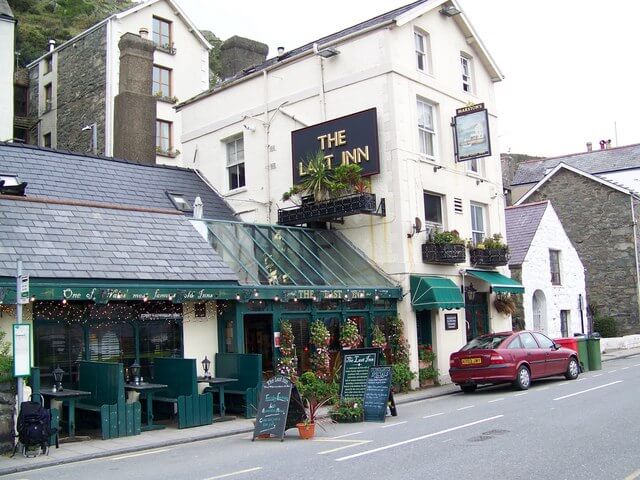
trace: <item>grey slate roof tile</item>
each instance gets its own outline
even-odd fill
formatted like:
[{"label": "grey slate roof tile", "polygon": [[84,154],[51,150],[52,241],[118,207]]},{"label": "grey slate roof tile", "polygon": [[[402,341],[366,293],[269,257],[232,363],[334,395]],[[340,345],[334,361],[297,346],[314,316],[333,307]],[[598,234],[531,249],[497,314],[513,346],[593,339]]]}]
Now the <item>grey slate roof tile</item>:
[{"label": "grey slate roof tile", "polygon": [[[196,196],[200,196],[203,203],[204,216],[209,219],[228,220],[238,220],[233,211],[219,195],[193,170],[175,167],[155,165],[144,165],[121,160],[42,148],[30,145],[0,142],[0,173],[18,175],[20,181],[28,181],[27,195],[59,199],[96,202],[139,207],[175,210],[175,207],[166,194],[167,191],[183,194],[192,205]],[[72,222],[73,213],[54,205],[55,216],[67,217]],[[111,213],[105,211],[106,219]]]},{"label": "grey slate roof tile", "polygon": [[543,216],[549,204],[547,201],[533,203],[512,207],[505,208],[506,233],[506,239],[510,250],[509,265],[521,265],[524,260]]},{"label": "grey slate roof tile", "polygon": [[[237,282],[237,276],[194,228],[186,217],[179,215],[108,209],[73,205],[57,205],[4,198],[0,200],[0,276],[14,276],[17,257],[22,257],[24,270],[34,277],[103,279],[146,279],[180,281],[185,280]],[[51,223],[56,235],[47,235],[45,240],[37,241],[31,227],[8,225],[7,212],[18,212],[24,219],[35,225],[45,220]],[[110,230],[120,224],[122,230],[120,238],[114,238]],[[62,220],[73,218],[75,228],[60,228],[70,226]],[[82,236],[79,227],[87,227],[91,234]],[[146,240],[152,236],[157,240]]]}]

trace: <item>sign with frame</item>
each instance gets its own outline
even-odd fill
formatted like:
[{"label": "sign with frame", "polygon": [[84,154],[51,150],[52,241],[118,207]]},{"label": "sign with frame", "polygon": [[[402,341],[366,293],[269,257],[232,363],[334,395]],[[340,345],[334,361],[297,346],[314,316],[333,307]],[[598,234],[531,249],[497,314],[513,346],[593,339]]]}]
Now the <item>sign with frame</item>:
[{"label": "sign with frame", "polygon": [[455,110],[456,114],[453,120],[454,137],[455,141],[456,162],[461,162],[491,156],[491,147],[488,114],[483,103]]},{"label": "sign with frame", "polygon": [[20,292],[19,290],[18,300],[20,304],[28,304],[30,300],[29,289],[29,275],[21,275],[19,278]]},{"label": "sign with frame", "polygon": [[444,314],[445,324],[445,330],[458,330],[458,314],[456,313],[446,313]]},{"label": "sign with frame", "polygon": [[380,168],[377,121],[377,108],[372,108],[300,129],[291,132],[293,185],[300,183],[306,174],[306,165],[320,152],[323,156],[329,168],[335,168],[343,164],[359,164],[362,169],[361,176],[365,177],[380,173]]},{"label": "sign with frame", "polygon": [[362,399],[364,396],[370,367],[378,366],[381,349],[377,348],[364,348],[360,349],[342,349],[342,375],[340,393],[340,399]]},{"label": "sign with frame", "polygon": [[26,377],[30,376],[31,364],[31,325],[22,323],[23,324],[13,324],[13,347],[14,369],[14,377]]}]

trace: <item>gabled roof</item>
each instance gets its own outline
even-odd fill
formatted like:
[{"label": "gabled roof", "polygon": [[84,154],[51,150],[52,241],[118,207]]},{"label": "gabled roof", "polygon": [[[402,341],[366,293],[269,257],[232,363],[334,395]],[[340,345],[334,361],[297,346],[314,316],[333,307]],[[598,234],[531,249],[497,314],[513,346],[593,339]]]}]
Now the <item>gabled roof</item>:
[{"label": "gabled roof", "polygon": [[21,198],[11,199],[3,196],[0,200],[0,277],[15,276],[15,263],[18,258],[22,259],[25,270],[34,277],[55,278],[138,280],[144,279],[182,281],[236,281],[237,277],[183,215],[165,214],[38,202]]},{"label": "gabled roof", "polygon": [[636,196],[639,195],[635,192],[605,179],[588,173],[574,167],[561,163],[549,172],[517,201],[515,205],[521,205],[536,191],[558,172],[560,169],[565,169],[613,189],[627,195],[632,195]]},{"label": "gabled roof", "polygon": [[[144,8],[148,7],[160,1],[166,1],[187,26],[189,30],[209,51],[212,47],[179,6],[172,0],[147,0],[139,3],[130,8],[111,15],[103,20],[93,25],[87,29],[56,47],[53,51],[56,52],[65,48],[72,44],[79,39],[99,28],[110,21],[116,19],[121,19]],[[27,65],[26,68],[30,68],[49,55],[52,52],[46,52],[38,58]]]},{"label": "gabled roof", "polygon": [[529,161],[521,163],[515,173],[512,185],[535,183],[539,181],[552,169],[561,163],[571,166],[590,174],[599,174],[636,168],[640,168],[640,143],[626,146],[580,153],[550,158]]},{"label": "gabled roof", "polygon": [[165,192],[170,192],[183,195],[192,206],[196,196],[201,196],[205,218],[225,220],[237,220],[233,211],[224,201],[204,180],[196,171],[177,167],[139,164],[122,160],[49,149],[28,145],[0,142],[0,175],[18,175],[19,181],[28,182],[26,192],[27,196],[72,200],[143,208],[177,210]]},{"label": "gabled roof", "polygon": [[548,201],[538,202],[509,207],[505,208],[506,238],[510,253],[509,258],[509,265],[521,265],[527,254],[545,212],[549,205]]},{"label": "gabled roof", "polygon": [[0,0],[0,18],[12,19],[13,21],[14,17],[14,16],[12,11],[6,0]]},{"label": "gabled roof", "polygon": [[[209,90],[201,93],[183,102],[178,106],[182,106],[216,93],[232,84],[251,78],[261,71],[270,69],[281,64],[285,64],[296,58],[313,53],[315,44],[320,49],[327,47],[352,36],[391,24],[402,25],[447,2],[446,0],[418,0],[411,3],[387,12],[362,22],[303,45],[287,52],[282,55],[268,59],[260,65],[247,68]],[[503,76],[483,45],[480,41],[471,25],[464,14],[460,14],[456,20],[457,25],[462,29],[470,44],[476,43],[482,56],[483,63],[490,71],[493,80],[501,80]],[[455,0],[448,0],[460,10],[462,9]]]}]

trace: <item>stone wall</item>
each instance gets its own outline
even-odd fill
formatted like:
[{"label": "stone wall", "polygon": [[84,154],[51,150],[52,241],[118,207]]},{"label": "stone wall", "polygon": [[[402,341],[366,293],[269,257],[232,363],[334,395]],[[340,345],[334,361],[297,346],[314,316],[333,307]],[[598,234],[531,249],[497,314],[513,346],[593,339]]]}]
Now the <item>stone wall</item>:
[{"label": "stone wall", "polygon": [[225,41],[221,46],[220,53],[220,60],[223,78],[229,78],[244,69],[253,66],[258,65],[264,62],[268,53],[268,46],[263,43],[246,38],[237,36],[233,36]]},{"label": "stone wall", "polygon": [[[29,116],[37,119],[39,115],[38,105],[39,99],[39,64],[37,64],[28,71],[29,78],[29,88],[28,111]],[[38,123],[30,130],[29,138],[31,144],[38,144]]]},{"label": "stone wall", "polygon": [[57,148],[91,154],[92,131],[82,131],[82,127],[97,123],[97,152],[104,155],[105,137],[104,133],[106,104],[105,105],[106,85],[106,24],[102,27],[77,40],[73,44],[59,51],[57,69],[58,76],[57,105]]},{"label": "stone wall", "polygon": [[0,384],[0,454],[12,451],[14,446],[14,423],[15,401],[15,382],[5,382]]},{"label": "stone wall", "polygon": [[615,317],[621,334],[640,333],[640,320],[638,310],[638,299],[636,257],[636,246],[634,242],[634,229],[629,195],[623,193],[576,173],[562,169],[530,196],[528,201],[550,200],[567,233],[578,253],[586,270],[586,285],[589,304],[595,306],[599,315]]}]

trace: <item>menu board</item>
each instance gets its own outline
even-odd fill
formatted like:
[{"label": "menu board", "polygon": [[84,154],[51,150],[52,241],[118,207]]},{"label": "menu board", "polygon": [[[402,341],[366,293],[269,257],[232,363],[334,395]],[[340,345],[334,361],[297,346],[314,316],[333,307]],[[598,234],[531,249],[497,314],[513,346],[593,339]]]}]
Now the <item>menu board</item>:
[{"label": "menu board", "polygon": [[288,378],[282,375],[277,375],[265,382],[261,391],[253,435],[252,441],[259,436],[277,437],[283,440],[286,427],[287,419],[293,384]]},{"label": "menu board", "polygon": [[14,377],[24,377],[30,375],[31,363],[31,347],[30,324],[13,324],[13,348],[14,370]]},{"label": "menu board", "polygon": [[369,372],[369,368],[377,365],[380,349],[373,348],[361,349],[343,350],[342,377],[340,395],[340,399],[361,399],[364,397],[365,389]]},{"label": "menu board", "polygon": [[392,368],[389,366],[383,366],[375,367],[370,367],[367,381],[363,404],[365,421],[377,421],[384,422],[388,403],[390,397],[390,393],[392,376]]}]

